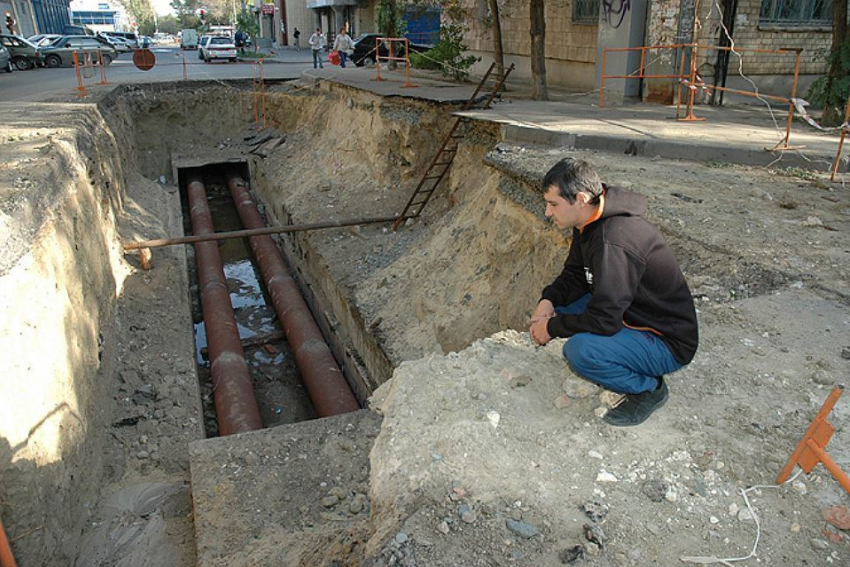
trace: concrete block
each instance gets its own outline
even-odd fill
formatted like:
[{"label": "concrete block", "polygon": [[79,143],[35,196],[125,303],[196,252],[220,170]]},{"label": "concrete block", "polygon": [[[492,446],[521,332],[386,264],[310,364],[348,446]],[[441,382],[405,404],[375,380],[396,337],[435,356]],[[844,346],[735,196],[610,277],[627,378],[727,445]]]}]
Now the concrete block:
[{"label": "concrete block", "polygon": [[363,542],[369,530],[368,482],[369,478],[369,451],[380,429],[381,418],[366,409],[353,413],[236,435],[194,442],[189,446],[192,490],[199,567],[221,567],[229,565],[292,565],[291,558],[308,549],[322,549],[323,542],[349,538]]}]

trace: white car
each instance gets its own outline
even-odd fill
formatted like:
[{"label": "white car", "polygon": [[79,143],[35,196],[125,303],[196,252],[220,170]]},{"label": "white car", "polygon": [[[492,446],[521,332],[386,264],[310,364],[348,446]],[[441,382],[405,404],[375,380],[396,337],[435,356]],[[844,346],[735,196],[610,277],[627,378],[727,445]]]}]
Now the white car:
[{"label": "white car", "polygon": [[207,39],[205,43],[199,47],[201,57],[205,62],[209,62],[214,59],[226,59],[234,63],[237,59],[237,50],[235,44],[229,37],[219,36],[212,36]]}]

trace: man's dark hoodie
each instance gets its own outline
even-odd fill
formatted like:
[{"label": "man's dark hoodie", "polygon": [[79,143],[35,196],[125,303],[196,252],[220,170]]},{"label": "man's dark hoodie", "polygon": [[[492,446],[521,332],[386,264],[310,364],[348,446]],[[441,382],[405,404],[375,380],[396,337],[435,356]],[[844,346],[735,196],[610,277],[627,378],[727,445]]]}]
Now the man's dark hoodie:
[{"label": "man's dark hoodie", "polygon": [[611,336],[625,327],[651,331],[660,336],[679,363],[687,364],[693,359],[698,343],[698,329],[693,299],[680,268],[660,232],[642,217],[646,210],[646,199],[640,195],[617,187],[606,187],[600,200],[601,216],[581,228],[574,229],[571,247],[562,272],[555,281],[543,290],[542,298],[550,300],[555,306],[567,306],[588,293],[593,294],[584,313],[577,315],[556,315],[549,320],[547,328],[551,337],[567,337],[583,332]]}]

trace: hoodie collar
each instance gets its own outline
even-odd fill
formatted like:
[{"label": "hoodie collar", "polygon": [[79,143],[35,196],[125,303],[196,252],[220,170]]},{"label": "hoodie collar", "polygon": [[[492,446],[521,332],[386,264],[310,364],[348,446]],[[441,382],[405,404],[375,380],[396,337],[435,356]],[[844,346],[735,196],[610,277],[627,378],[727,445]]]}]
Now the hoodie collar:
[{"label": "hoodie collar", "polygon": [[605,196],[604,192],[599,196],[599,203],[596,210],[586,222],[582,226],[578,227],[580,233],[589,225],[598,220],[603,216],[605,203]]}]

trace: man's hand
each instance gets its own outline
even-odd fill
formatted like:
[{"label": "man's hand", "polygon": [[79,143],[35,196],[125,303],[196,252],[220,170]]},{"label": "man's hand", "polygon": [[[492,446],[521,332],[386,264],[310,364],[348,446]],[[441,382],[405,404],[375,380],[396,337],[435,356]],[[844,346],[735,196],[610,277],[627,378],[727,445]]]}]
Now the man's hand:
[{"label": "man's hand", "polygon": [[554,306],[550,300],[546,299],[542,299],[539,303],[535,311],[530,320],[530,324],[533,324],[542,319],[547,320],[555,315]]},{"label": "man's hand", "polygon": [[541,318],[533,322],[529,330],[532,339],[539,345],[545,345],[551,340],[551,336],[549,334],[547,325],[550,317],[545,318]]}]

